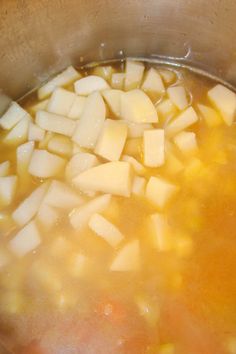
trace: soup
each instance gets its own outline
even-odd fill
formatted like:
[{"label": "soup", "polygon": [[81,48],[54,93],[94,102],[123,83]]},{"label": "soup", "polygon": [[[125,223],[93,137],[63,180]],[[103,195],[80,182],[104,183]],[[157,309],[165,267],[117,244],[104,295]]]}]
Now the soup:
[{"label": "soup", "polygon": [[13,102],[1,118],[0,210],[0,336],[3,342],[13,353],[30,354],[236,354],[236,128],[235,124],[236,96],[234,92],[212,80],[182,68],[174,69],[170,67],[127,60],[125,64],[91,66],[79,71],[71,66],[19,103]]}]

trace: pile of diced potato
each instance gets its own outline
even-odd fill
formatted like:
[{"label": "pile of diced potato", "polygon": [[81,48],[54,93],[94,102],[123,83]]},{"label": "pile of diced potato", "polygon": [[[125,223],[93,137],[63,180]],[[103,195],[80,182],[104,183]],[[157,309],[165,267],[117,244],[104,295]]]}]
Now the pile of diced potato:
[{"label": "pile of diced potato", "polygon": [[[5,132],[2,143],[15,150],[16,162],[16,170],[8,160],[0,163],[0,203],[3,210],[15,206],[11,216],[16,227],[6,249],[0,249],[0,268],[8,263],[12,254],[18,257],[23,257],[38,248],[43,241],[42,233],[47,232],[56,225],[62,214],[67,216],[72,228],[79,231],[88,226],[98,237],[103,238],[114,250],[114,257],[110,267],[110,271],[135,271],[141,268],[140,242],[137,238],[127,241],[125,236],[113,222],[104,216],[104,211],[108,210],[113,196],[141,198],[151,204],[157,211],[148,217],[149,232],[153,235],[153,244],[160,251],[170,250],[172,246],[168,222],[164,213],[169,202],[178,194],[180,187],[175,181],[175,175],[184,169],[183,163],[175,153],[176,149],[183,157],[198,156],[198,138],[190,129],[202,119],[209,128],[225,123],[228,127],[233,123],[236,107],[236,94],[227,88],[219,84],[208,91],[209,105],[199,104],[193,107],[190,103],[190,95],[181,82],[177,81],[173,70],[152,67],[146,70],[143,63],[127,59],[124,72],[117,72],[110,66],[96,67],[92,75],[82,77],[80,73],[71,66],[43,86],[38,91],[39,102],[26,111],[14,101],[0,119],[0,127]],[[24,189],[32,178],[39,183],[21,202],[17,200],[18,190]],[[169,180],[159,173],[159,168],[167,167],[173,179]],[[74,91],[64,88],[73,83]],[[78,265],[84,263],[80,256]]]}]

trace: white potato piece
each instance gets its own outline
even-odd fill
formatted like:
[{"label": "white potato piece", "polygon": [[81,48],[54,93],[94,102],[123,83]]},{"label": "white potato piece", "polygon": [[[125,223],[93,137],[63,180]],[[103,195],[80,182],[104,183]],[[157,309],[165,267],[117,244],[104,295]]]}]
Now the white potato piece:
[{"label": "white potato piece", "polygon": [[125,154],[135,156],[136,158],[140,158],[139,157],[142,152],[142,138],[129,138],[131,139],[127,139],[125,146],[124,151]]},{"label": "white potato piece", "polygon": [[167,120],[173,117],[178,111],[175,105],[174,105],[170,99],[165,99],[159,103],[156,107],[158,114],[163,120]]},{"label": "white potato piece", "polygon": [[43,178],[47,178],[55,176],[60,173],[64,169],[66,162],[66,160],[56,155],[52,154],[45,150],[41,150],[35,149],[33,152],[30,162],[28,170],[30,174],[36,177]]},{"label": "white potato piece", "polygon": [[52,132],[64,135],[71,137],[73,134],[76,127],[76,122],[73,120],[63,116],[52,113],[51,113],[44,111],[38,111],[36,114],[36,118],[35,120],[37,125],[43,129]]},{"label": "white potato piece", "polygon": [[6,130],[10,130],[26,116],[29,114],[16,102],[12,102],[8,109],[2,116],[0,119],[0,127]]},{"label": "white potato piece", "polygon": [[110,203],[111,199],[111,195],[109,194],[105,194],[94,199],[79,207],[80,208],[73,209],[69,216],[70,222],[73,227],[77,230],[79,230],[87,226],[89,220],[91,216],[95,213],[101,213],[105,211],[108,207]]},{"label": "white potato piece", "polygon": [[122,91],[120,90],[110,89],[108,90],[104,90],[102,93],[102,95],[109,107],[113,114],[115,114],[116,117],[120,117],[120,111],[121,97]]},{"label": "white potato piece", "polygon": [[57,210],[49,205],[42,203],[38,211],[37,216],[37,221],[39,221],[42,226],[47,230],[51,229],[57,222],[59,218],[59,214]]},{"label": "white potato piece", "polygon": [[31,141],[42,141],[44,139],[45,135],[45,130],[41,128],[35,124],[34,123],[30,123],[29,125],[28,136],[28,140]]},{"label": "white potato piece", "polygon": [[157,94],[164,94],[165,92],[165,87],[163,83],[162,79],[160,75],[154,68],[150,68],[147,73],[144,80],[142,85],[142,89],[145,91],[150,92]]},{"label": "white potato piece", "polygon": [[228,126],[232,125],[233,122],[235,117],[236,107],[236,95],[235,93],[224,86],[220,84],[219,84],[214,87],[208,91],[208,97],[213,106],[219,111],[222,116],[223,119]]},{"label": "white potato piece", "polygon": [[30,116],[27,116],[27,115],[17,123],[9,132],[4,138],[3,140],[4,144],[11,145],[19,145],[23,143],[27,140],[29,127],[30,121]]},{"label": "white potato piece", "polygon": [[27,187],[29,183],[29,179],[31,178],[28,171],[29,164],[33,153],[35,144],[33,141],[31,141],[17,147],[16,154],[16,165],[17,175],[18,175],[20,179],[21,189],[23,183],[23,187]]},{"label": "white potato piece", "polygon": [[76,187],[82,191],[91,191],[108,193],[122,196],[129,197],[131,192],[132,172],[130,164],[126,162],[120,161],[115,162],[111,162],[105,163],[87,170],[83,172],[73,179],[73,182]]},{"label": "white potato piece", "polygon": [[124,155],[122,157],[122,161],[123,161],[127,162],[131,164],[135,172],[139,175],[144,175],[146,172],[146,168],[137,160],[133,157],[132,156]]},{"label": "white potato piece", "polygon": [[182,86],[172,86],[174,87],[170,87],[167,89],[167,93],[170,99],[173,103],[179,110],[185,110],[183,109],[187,108],[188,104],[187,94],[185,88]]},{"label": "white potato piece", "polygon": [[121,120],[119,121],[126,125],[127,125],[128,129],[128,138],[137,138],[142,137],[145,130],[149,130],[153,128],[152,124],[146,123],[135,123],[125,120]]},{"label": "white potato piece", "polygon": [[136,195],[137,196],[144,196],[147,182],[145,178],[143,177],[135,176],[133,181],[132,190],[132,194]]},{"label": "white potato piece", "polygon": [[93,71],[93,75],[102,77],[103,78],[108,81],[110,81],[111,78],[114,71],[113,67],[111,66],[102,66],[98,65],[100,66],[96,66]]},{"label": "white potato piece", "polygon": [[74,87],[76,94],[84,96],[87,96],[97,91],[102,91],[110,88],[107,82],[102,78],[98,76],[92,75],[90,75],[86,77],[80,79],[74,83]]},{"label": "white potato piece", "polygon": [[131,121],[135,123],[158,123],[158,117],[157,112],[154,105],[148,96],[142,91],[137,89],[121,94],[121,117],[125,120]]},{"label": "white potato piece", "polygon": [[105,240],[108,244],[114,248],[116,248],[120,242],[124,239],[124,236],[114,224],[109,221],[104,217],[101,215],[97,213],[96,213],[91,216],[91,217],[88,224],[91,230],[93,231],[99,236]]},{"label": "white potato piece", "polygon": [[51,94],[57,87],[60,87],[65,86],[80,78],[82,76],[71,66],[69,66],[69,67],[59,74],[45,84],[39,88],[38,93],[38,97],[40,100],[45,98]]},{"label": "white potato piece", "polygon": [[126,125],[123,124],[119,121],[112,120],[110,119],[106,119],[102,130],[97,142],[95,149],[95,153],[106,159],[110,161],[117,161],[119,160],[126,142],[127,134],[128,129]]},{"label": "white potato piece", "polygon": [[166,157],[165,167],[168,174],[175,175],[183,171],[184,169],[184,164],[178,159],[173,151],[169,149],[166,149],[165,153]]},{"label": "white potato piece", "polygon": [[47,104],[48,106],[49,99],[44,99],[46,100],[43,100],[31,106],[29,109],[32,114],[35,115],[37,111],[42,110],[46,110],[47,108]]},{"label": "white potato piece", "polygon": [[150,202],[156,206],[161,209],[163,209],[172,197],[176,194],[179,189],[175,184],[170,183],[170,182],[158,177],[155,177],[151,176],[147,184],[146,191],[146,197]]},{"label": "white potato piece", "polygon": [[144,165],[150,167],[158,167],[162,166],[165,162],[165,133],[163,129],[155,129],[151,130],[144,130],[143,141],[143,142]]},{"label": "white potato piece", "polygon": [[70,209],[80,205],[84,202],[83,198],[80,196],[71,188],[64,183],[56,180],[53,180],[51,183],[50,187],[49,187],[44,199],[44,202],[52,207],[56,207],[60,209]]},{"label": "white potato piece", "polygon": [[72,155],[75,155],[79,153],[86,152],[87,152],[87,149],[85,148],[80,147],[78,144],[74,143],[73,144]]},{"label": "white potato piece", "polygon": [[172,137],[178,133],[192,125],[198,121],[198,117],[195,111],[192,106],[191,106],[181,113],[173,120],[168,124],[165,130],[167,138],[168,137]]},{"label": "white potato piece", "polygon": [[66,136],[59,135],[55,135],[49,140],[48,145],[47,147],[50,152],[60,155],[64,157],[70,157],[72,154],[73,148],[73,144],[70,138]]},{"label": "white potato piece", "polygon": [[68,116],[69,112],[76,97],[76,94],[70,91],[66,90],[62,88],[56,88],[54,92],[52,94],[49,100],[46,111],[64,116]]},{"label": "white potato piece", "polygon": [[150,227],[150,234],[151,240],[153,247],[157,249],[159,251],[167,251],[171,250],[172,246],[173,246],[171,241],[170,234],[170,229],[166,215],[161,213],[156,213],[149,216],[149,220],[148,220]]},{"label": "white potato piece", "polygon": [[173,70],[163,69],[159,69],[158,71],[162,78],[165,84],[169,85],[173,83],[177,79],[176,74]]},{"label": "white potato piece", "polygon": [[85,105],[82,115],[78,123],[72,138],[74,142],[82,147],[89,148],[94,148],[101,130],[102,129],[106,114],[106,107],[101,95],[97,92],[90,94],[87,99]]},{"label": "white potato piece", "polygon": [[7,206],[11,204],[14,198],[16,192],[18,177],[13,175],[11,176],[0,177],[0,205],[3,206]]},{"label": "white potato piece", "polygon": [[21,257],[25,256],[25,255],[34,250],[40,245],[41,241],[40,233],[39,232],[37,227],[35,223],[35,221],[32,221],[28,224],[15,235],[13,239],[10,240],[9,244],[9,248],[16,256]]},{"label": "white potato piece", "polygon": [[199,110],[201,115],[205,121],[208,127],[215,127],[221,125],[223,122],[223,120],[220,114],[214,109],[208,106],[202,104],[198,104],[197,106]]},{"label": "white potato piece", "polygon": [[125,78],[124,87],[126,91],[137,88],[140,86],[143,76],[144,68],[144,64],[139,62],[133,61],[128,59],[127,61],[126,59]]},{"label": "white potato piece", "polygon": [[70,181],[75,177],[84,171],[89,169],[99,164],[99,162],[96,156],[90,153],[80,152],[79,152],[72,157],[68,163],[65,171],[66,179]]},{"label": "white potato piece", "polygon": [[124,73],[113,73],[111,79],[111,84],[112,88],[122,90],[124,85],[125,75]]},{"label": "white potato piece", "polygon": [[4,177],[8,175],[9,175],[10,171],[10,161],[5,161],[1,163],[0,164],[0,177]]},{"label": "white potato piece", "polygon": [[38,143],[38,148],[41,149],[47,149],[49,141],[56,135],[55,133],[48,131],[47,131],[45,135],[43,140]]},{"label": "white potato piece", "polygon": [[11,259],[10,256],[9,252],[6,250],[2,248],[0,248],[0,270],[4,267],[9,264]]},{"label": "white potato piece", "polygon": [[112,271],[117,271],[121,272],[126,271],[138,271],[140,268],[141,263],[140,256],[140,245],[139,240],[133,240],[127,244],[120,250],[117,253],[110,267],[111,272]]},{"label": "white potato piece", "polygon": [[180,151],[184,154],[188,156],[193,154],[197,152],[198,148],[198,146],[196,138],[196,134],[192,132],[187,132],[183,131],[176,135],[173,140],[174,140],[174,142]]},{"label": "white potato piece", "polygon": [[85,105],[86,101],[86,97],[80,96],[76,96],[68,113],[68,117],[72,119],[76,120],[80,118],[83,112]]},{"label": "white potato piece", "polygon": [[23,226],[29,222],[37,213],[49,186],[48,182],[45,182],[34,190],[27,198],[23,200],[20,204],[14,211],[12,214],[13,221],[14,220],[19,226]]}]

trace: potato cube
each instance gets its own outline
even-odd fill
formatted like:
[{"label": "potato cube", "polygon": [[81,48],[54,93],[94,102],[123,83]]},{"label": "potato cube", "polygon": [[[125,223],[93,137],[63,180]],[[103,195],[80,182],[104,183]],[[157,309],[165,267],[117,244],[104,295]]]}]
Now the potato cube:
[{"label": "potato cube", "polygon": [[4,177],[0,177],[0,206],[7,206],[11,204],[14,198],[16,192],[17,182],[18,179],[17,176],[8,176]]},{"label": "potato cube", "polygon": [[28,170],[30,174],[36,177],[43,178],[47,178],[55,176],[59,174],[64,169],[66,162],[64,159],[56,155],[52,154],[45,150],[39,150],[35,149],[33,152],[32,156],[30,161]]},{"label": "potato cube", "polygon": [[86,97],[80,96],[76,96],[69,111],[68,116],[70,118],[75,120],[79,119],[82,115],[85,105],[86,101]]},{"label": "potato cube", "polygon": [[223,122],[223,120],[221,116],[217,111],[212,108],[202,104],[198,104],[197,106],[200,112],[208,127],[215,127],[221,125]]},{"label": "potato cube", "polygon": [[0,177],[4,177],[8,175],[9,175],[10,171],[10,161],[5,161],[1,163],[0,164]]},{"label": "potato cube", "polygon": [[172,102],[170,99],[165,99],[161,101],[156,107],[158,114],[162,120],[163,122],[164,120],[166,121],[172,118],[178,111],[176,107]]},{"label": "potato cube", "polygon": [[119,121],[126,125],[127,125],[128,129],[128,138],[136,138],[143,137],[143,134],[145,130],[149,130],[153,128],[152,124],[146,123],[134,123],[129,121],[121,120]]},{"label": "potato cube", "polygon": [[132,194],[133,194],[137,196],[144,196],[147,182],[146,183],[146,179],[143,177],[135,176],[133,181],[132,190]]},{"label": "potato cube", "polygon": [[62,88],[56,88],[54,92],[52,94],[49,100],[46,110],[51,113],[54,113],[59,115],[68,116],[69,112],[76,97],[76,94]]},{"label": "potato cube", "polygon": [[158,208],[163,209],[169,201],[177,192],[179,188],[175,185],[161,178],[152,176],[149,180],[147,184],[146,191],[146,198],[153,204],[158,207]]},{"label": "potato cube", "polygon": [[17,256],[19,257],[23,257],[24,256],[35,249],[39,246],[41,242],[41,238],[37,227],[35,223],[35,221],[32,221],[28,224],[22,229],[10,240],[9,245],[10,250]]},{"label": "potato cube", "polygon": [[103,78],[108,81],[110,81],[113,73],[114,71],[113,67],[111,66],[102,66],[98,65],[100,66],[96,66],[93,71],[93,75],[102,77]]},{"label": "potato cube", "polygon": [[59,218],[59,214],[57,210],[49,205],[42,203],[38,211],[36,220],[40,222],[41,225],[47,230],[51,229],[57,222]]},{"label": "potato cube", "polygon": [[79,152],[71,158],[66,167],[65,175],[66,175],[67,180],[71,181],[72,179],[84,171],[89,169],[99,164],[99,162],[96,156],[92,154],[83,152]]},{"label": "potato cube", "polygon": [[45,130],[36,125],[37,124],[30,123],[29,125],[28,136],[28,140],[31,141],[42,141],[44,138],[45,134]]},{"label": "potato cube", "polygon": [[4,113],[0,119],[0,127],[6,130],[10,130],[11,129],[18,123],[27,115],[28,115],[26,111],[17,103],[16,102],[12,102],[10,106],[6,112]]},{"label": "potato cube", "polygon": [[111,85],[113,89],[117,89],[122,90],[124,85],[125,75],[124,73],[113,73],[111,79]]},{"label": "potato cube", "polygon": [[187,156],[191,155],[197,152],[198,148],[196,137],[196,134],[192,132],[187,132],[183,131],[176,135],[173,140],[181,152]]},{"label": "potato cube", "polygon": [[167,125],[166,130],[166,136],[170,138],[171,137],[172,137],[178,133],[192,125],[198,121],[198,117],[195,111],[191,106],[181,113]]},{"label": "potato cube", "polygon": [[127,271],[138,271],[140,268],[141,263],[140,256],[140,245],[138,240],[134,240],[132,241],[131,241],[118,251],[110,267],[111,272],[112,271],[120,271],[118,272]]},{"label": "potato cube", "polygon": [[122,160],[123,161],[127,162],[131,164],[135,172],[139,175],[144,175],[146,172],[146,168],[137,160],[131,156],[125,155],[123,155]]},{"label": "potato cube", "polygon": [[154,105],[148,96],[142,91],[137,89],[121,94],[121,117],[125,120],[131,121],[135,123],[157,123],[158,119],[157,112]]},{"label": "potato cube", "polygon": [[150,68],[147,73],[143,83],[142,85],[142,89],[145,91],[157,94],[161,94],[165,93],[165,88],[162,79],[160,75],[154,68]]},{"label": "potato cube", "polygon": [[116,117],[120,117],[120,111],[121,97],[122,91],[120,90],[109,89],[102,92],[102,95],[109,107],[112,112]]},{"label": "potato cube", "polygon": [[47,149],[49,141],[53,138],[56,134],[50,131],[47,131],[45,135],[43,140],[38,143],[38,148],[41,149]]},{"label": "potato cube", "polygon": [[64,183],[56,180],[53,180],[51,183],[50,187],[49,187],[44,199],[44,203],[45,203],[53,207],[56,207],[62,209],[70,209],[80,205],[84,202],[82,198],[68,186]]},{"label": "potato cube", "polygon": [[20,178],[24,180],[25,179],[26,180],[29,175],[28,170],[29,165],[34,149],[35,143],[32,141],[31,141],[17,147],[16,153],[17,173]]},{"label": "potato cube", "polygon": [[41,128],[48,131],[64,135],[71,137],[73,134],[76,127],[76,122],[71,119],[67,118],[63,116],[52,113],[51,113],[44,111],[38,111],[36,114],[36,124]]},{"label": "potato cube", "polygon": [[173,84],[174,80],[175,82],[177,78],[176,75],[176,74],[173,70],[163,69],[159,69],[158,71],[162,78],[164,82],[164,83],[168,85]]},{"label": "potato cube", "polygon": [[130,138],[132,139],[127,139],[123,152],[127,155],[131,155],[137,158],[139,158],[141,153],[142,153],[142,138]]},{"label": "potato cube", "polygon": [[186,91],[184,87],[182,86],[172,86],[174,87],[170,87],[167,89],[167,93],[170,99],[176,107],[180,110],[184,110],[188,105],[188,101]]},{"label": "potato cube", "polygon": [[159,167],[163,165],[165,161],[165,133],[163,129],[155,129],[151,130],[144,130],[143,141],[143,142],[144,165],[150,167]]},{"label": "potato cube", "polygon": [[106,110],[105,104],[101,96],[98,92],[94,92],[87,99],[82,115],[77,125],[76,129],[72,138],[74,142],[82,147],[89,148],[94,148],[102,128],[105,120]]},{"label": "potato cube", "polygon": [[73,145],[73,144],[70,138],[65,136],[59,135],[55,135],[49,140],[48,145],[48,150],[53,153],[60,155],[64,157],[69,157],[72,155]]},{"label": "potato cube", "polygon": [[137,88],[140,86],[143,76],[144,68],[144,64],[136,61],[131,60],[127,59],[129,60],[126,60],[125,77],[125,79],[124,86],[126,91]]},{"label": "potato cube", "polygon": [[153,246],[154,247],[159,251],[170,251],[173,247],[173,243],[171,239],[170,227],[168,223],[168,221],[166,215],[160,213],[157,213],[150,215],[148,220],[150,227],[150,232],[151,242]]},{"label": "potato cube", "polygon": [[18,122],[9,132],[4,138],[3,140],[4,144],[11,145],[19,145],[23,143],[27,140],[29,127],[30,121],[30,116],[26,116]]},{"label": "potato cube", "polygon": [[127,126],[118,121],[110,120],[112,119],[107,119],[104,124],[103,128],[97,142],[95,149],[95,153],[110,161],[118,161],[122,153],[126,141],[127,133]]},{"label": "potato cube", "polygon": [[98,76],[92,75],[90,75],[86,77],[80,79],[74,83],[74,87],[76,94],[84,96],[87,96],[95,92],[104,90],[109,89],[109,86],[107,82],[102,78]]},{"label": "potato cube", "polygon": [[220,84],[219,84],[214,87],[208,91],[208,97],[213,106],[219,111],[222,116],[222,117],[226,124],[230,126],[233,122],[235,117],[236,107],[236,95],[235,93],[224,86]]}]

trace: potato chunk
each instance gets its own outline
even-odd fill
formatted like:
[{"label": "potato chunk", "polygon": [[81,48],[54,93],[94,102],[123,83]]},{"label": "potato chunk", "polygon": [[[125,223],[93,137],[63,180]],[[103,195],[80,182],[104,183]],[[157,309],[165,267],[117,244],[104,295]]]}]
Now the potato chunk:
[{"label": "potato chunk", "polygon": [[76,120],[80,118],[83,112],[85,105],[86,101],[86,97],[80,96],[76,96],[70,109],[68,115],[69,118]]},{"label": "potato chunk", "polygon": [[177,186],[161,178],[155,177],[151,177],[148,182],[147,184],[146,191],[146,197],[150,202],[156,206],[161,209],[163,209],[172,197],[176,194],[178,190]]},{"label": "potato chunk", "polygon": [[29,127],[31,117],[27,115],[17,123],[9,132],[4,138],[3,140],[4,144],[11,145],[19,145],[23,143],[27,140]]},{"label": "potato chunk", "polygon": [[188,101],[186,91],[184,87],[182,86],[172,86],[174,87],[170,87],[167,89],[167,93],[170,99],[176,107],[180,110],[184,110],[188,105]]},{"label": "potato chunk", "polygon": [[104,79],[98,76],[93,75],[89,75],[89,76],[82,78],[77,81],[76,81],[74,85],[75,91],[78,95],[87,96],[93,93],[93,92],[102,91],[110,88],[108,84]]},{"label": "potato chunk", "polygon": [[116,117],[120,117],[120,109],[121,97],[122,91],[120,90],[109,89],[102,92],[102,94],[105,100],[113,114],[115,114]]},{"label": "potato chunk", "polygon": [[211,102],[215,108],[219,111],[222,116],[223,119],[228,126],[230,126],[233,122],[235,117],[236,107],[236,95],[235,93],[224,86],[220,84],[219,84],[214,87],[208,91],[208,97]]},{"label": "potato chunk", "polygon": [[160,213],[156,213],[149,216],[149,221],[151,242],[154,247],[159,251],[170,251],[173,246],[173,242],[171,242],[170,233],[170,229],[166,215]]},{"label": "potato chunk", "polygon": [[47,230],[51,229],[57,222],[59,218],[59,214],[57,210],[49,205],[42,203],[38,211],[37,216],[37,221],[39,221],[42,226]]},{"label": "potato chunk", "polygon": [[34,150],[35,142],[31,141],[17,147],[16,153],[17,173],[21,181],[21,184],[28,185],[29,179],[29,174],[28,170],[29,164]]},{"label": "potato chunk", "polygon": [[165,93],[165,88],[162,79],[160,75],[154,68],[150,68],[147,73],[143,83],[142,85],[142,89],[145,91],[157,94],[161,94]]},{"label": "potato chunk", "polygon": [[29,125],[28,136],[28,140],[31,141],[42,141],[44,138],[45,134],[45,130],[36,125],[37,124],[30,123]]},{"label": "potato chunk", "polygon": [[198,104],[197,106],[200,112],[208,127],[214,127],[218,126],[223,123],[223,120],[221,116],[217,111],[210,107],[202,104]]},{"label": "potato chunk", "polygon": [[0,127],[6,130],[10,130],[11,129],[24,118],[24,117],[29,114],[17,103],[15,102],[12,102],[10,106],[6,112],[4,113],[0,119]]},{"label": "potato chunk", "polygon": [[140,245],[138,240],[133,240],[127,244],[120,250],[117,253],[110,267],[111,272],[112,271],[117,271],[121,272],[126,271],[138,271],[140,268],[140,262],[141,264],[140,255]]},{"label": "potato chunk", "polygon": [[125,161],[131,164],[135,172],[139,175],[144,175],[146,171],[146,168],[137,160],[135,158],[131,156],[125,155],[123,155],[122,160],[123,161]]},{"label": "potato chunk", "polygon": [[125,74],[123,73],[113,73],[111,79],[111,85],[113,89],[118,89],[122,90],[123,88],[125,78]]},{"label": "potato chunk", "polygon": [[67,118],[63,116],[52,113],[49,113],[45,111],[38,111],[36,114],[36,124],[41,128],[47,131],[48,131],[64,135],[71,137],[73,134],[76,127],[76,122],[71,119]]},{"label": "potato chunk", "polygon": [[187,132],[183,131],[176,135],[173,139],[176,145],[183,154],[187,156],[191,155],[197,152],[198,148],[196,137],[196,134],[192,132]]},{"label": "potato chunk", "polygon": [[94,92],[87,99],[82,115],[78,123],[72,139],[76,143],[82,147],[89,148],[94,148],[101,130],[103,126],[105,120],[106,110],[105,104],[101,96],[98,92]]},{"label": "potato chunk", "polygon": [[155,129],[151,130],[144,130],[143,141],[144,165],[150,167],[158,167],[163,165],[165,161],[165,137],[164,130],[162,129]]},{"label": "potato chunk", "polygon": [[10,250],[17,256],[19,257],[23,257],[24,256],[35,249],[40,245],[41,241],[41,239],[40,234],[37,227],[35,223],[35,221],[32,221],[28,224],[22,229],[10,240],[9,245]]},{"label": "potato chunk", "polygon": [[72,179],[84,171],[89,169],[99,164],[99,162],[96,156],[92,154],[83,152],[78,152],[80,153],[75,154],[68,163],[66,167],[66,171],[65,172],[67,180],[71,181]]},{"label": "potato chunk", "polygon": [[104,124],[103,128],[97,142],[95,149],[95,153],[110,161],[118,161],[122,153],[126,141],[127,135],[127,126],[118,121],[107,119]]},{"label": "potato chunk", "polygon": [[60,135],[56,135],[56,134],[49,140],[48,145],[48,150],[53,153],[57,154],[64,157],[70,157],[72,154],[73,148],[73,144],[70,138],[66,136]]},{"label": "potato chunk", "polygon": [[142,91],[137,89],[121,94],[121,117],[125,120],[131,121],[135,123],[157,123],[158,119],[157,112],[154,105],[148,96]]},{"label": "potato chunk", "polygon": [[10,172],[10,161],[3,161],[5,162],[0,163],[0,177],[4,177],[7,176]]},{"label": "potato chunk", "polygon": [[91,216],[91,217],[88,224],[91,230],[95,232],[96,234],[102,238],[109,244],[114,248],[116,248],[121,241],[122,241],[124,237],[123,235],[116,226],[101,215],[97,213],[96,213]]},{"label": "potato chunk", "polygon": [[121,120],[122,123],[126,125],[127,125],[128,129],[128,138],[136,138],[143,137],[143,134],[145,130],[149,130],[153,128],[152,124],[146,123],[134,123],[129,121]]},{"label": "potato chunk", "polygon": [[59,115],[68,116],[70,110],[76,97],[76,94],[62,88],[57,88],[52,94],[52,95],[49,100],[46,110],[51,113],[54,113]]},{"label": "potato chunk", "polygon": [[52,154],[45,150],[39,150],[35,149],[33,153],[31,159],[28,170],[30,174],[36,177],[43,178],[47,178],[55,176],[61,172],[65,166],[66,162],[64,159],[56,155]]},{"label": "potato chunk", "polygon": [[102,66],[98,65],[100,66],[96,66],[93,71],[93,75],[99,76],[105,79],[106,80],[110,81],[113,71],[114,73],[114,68],[111,66]]},{"label": "potato chunk", "polygon": [[14,198],[16,192],[17,182],[18,179],[17,176],[8,176],[4,177],[0,177],[0,206],[7,206],[11,204]]},{"label": "potato chunk", "polygon": [[166,130],[166,136],[168,137],[172,137],[178,133],[192,125],[198,121],[198,117],[195,111],[191,106],[181,113],[167,125]]},{"label": "potato chunk", "polygon": [[131,60],[127,60],[126,62],[125,75],[125,80],[124,84],[125,88],[126,91],[137,88],[140,86],[142,80],[144,69],[144,64],[142,63]]},{"label": "potato chunk", "polygon": [[131,167],[129,163],[125,162],[117,161],[119,162],[109,162],[92,168],[83,172],[73,179],[74,185],[79,189],[83,191],[92,191],[108,193],[127,197],[130,196],[131,190]]},{"label": "potato chunk", "polygon": [[143,177],[135,176],[133,181],[132,190],[132,194],[136,195],[137,196],[144,196],[146,187],[146,183],[147,183],[145,178]]},{"label": "potato chunk", "polygon": [[68,186],[66,184],[56,180],[53,180],[48,190],[44,199],[44,203],[45,203],[53,207],[56,207],[62,209],[70,209],[80,205],[84,202],[82,198]]}]

